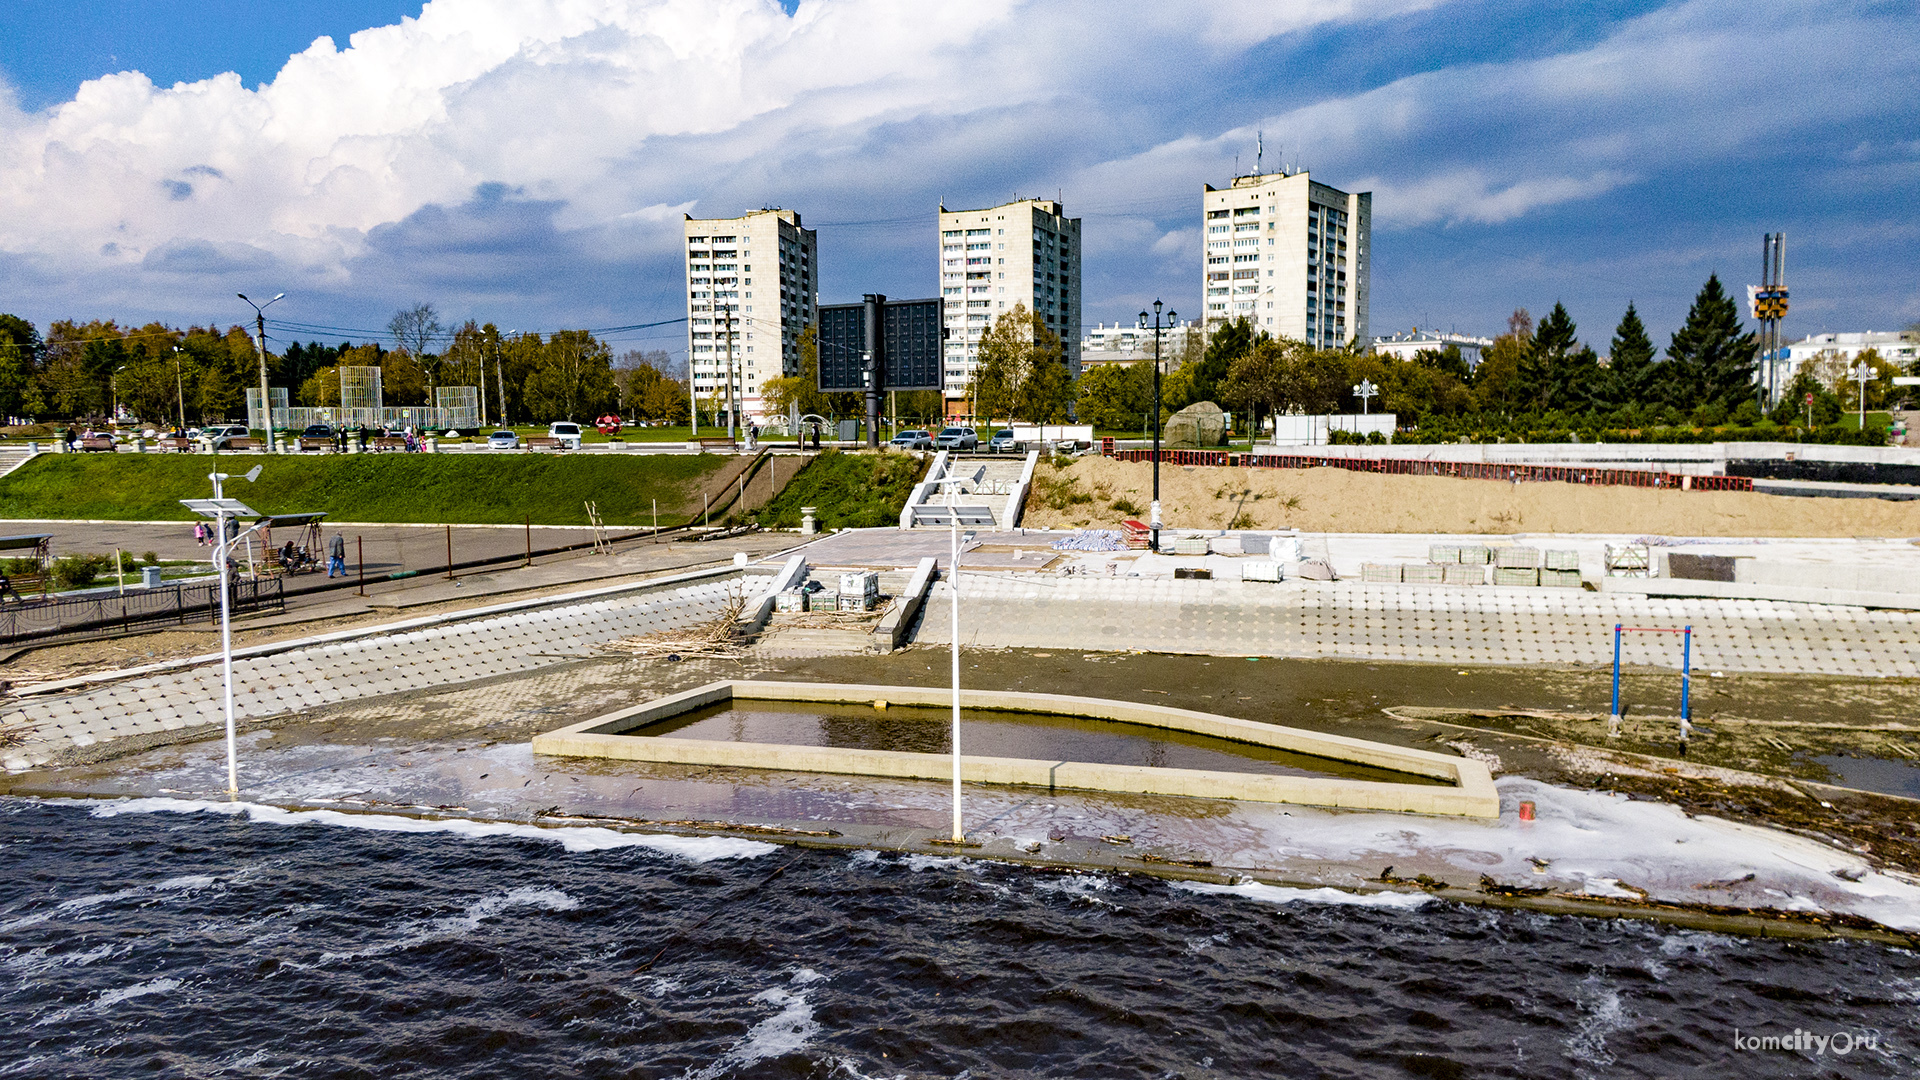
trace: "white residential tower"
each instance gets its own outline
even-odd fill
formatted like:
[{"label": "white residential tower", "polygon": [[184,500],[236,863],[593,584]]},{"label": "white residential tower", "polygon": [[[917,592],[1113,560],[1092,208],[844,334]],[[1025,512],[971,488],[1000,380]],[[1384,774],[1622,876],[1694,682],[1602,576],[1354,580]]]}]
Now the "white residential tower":
[{"label": "white residential tower", "polygon": [[1251,319],[1257,331],[1299,339],[1321,348],[1357,341],[1363,348],[1372,341],[1368,331],[1370,219],[1371,193],[1349,194],[1312,180],[1306,171],[1236,177],[1226,190],[1205,186],[1203,193],[1203,291],[1207,324],[1243,317]]},{"label": "white residential tower", "polygon": [[[981,210],[949,211],[943,205],[939,212],[941,293],[945,301],[945,330],[944,397],[951,403],[968,402],[980,336],[996,317],[1021,303],[1040,316],[1044,325],[1060,336],[1070,374],[1077,377],[1080,369],[1081,283],[1081,220],[1064,216],[1064,204],[1054,200],[1024,199]],[[948,415],[959,415],[967,410],[949,405]]]},{"label": "white residential tower", "polygon": [[764,418],[761,389],[766,379],[799,374],[799,339],[802,331],[815,320],[818,288],[816,232],[803,227],[798,212],[765,208],[731,219],[684,219],[689,370],[693,391],[702,409],[725,406],[729,371],[743,419]]}]

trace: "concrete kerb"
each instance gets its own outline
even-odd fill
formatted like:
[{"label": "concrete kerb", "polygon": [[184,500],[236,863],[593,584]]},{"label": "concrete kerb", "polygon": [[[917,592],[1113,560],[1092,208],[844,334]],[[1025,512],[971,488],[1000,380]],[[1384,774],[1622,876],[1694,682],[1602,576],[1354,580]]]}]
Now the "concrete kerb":
[{"label": "concrete kerb", "polygon": [[881,619],[872,632],[872,648],[874,652],[889,653],[898,648],[906,632],[923,605],[930,590],[937,559],[931,555],[919,560],[906,588],[893,608]]},{"label": "concrete kerb", "polygon": [[[1451,787],[1354,780],[962,755],[962,778],[975,783],[1301,804],[1332,808],[1497,818],[1500,804],[1487,766],[1477,761],[1337,735],[1312,732],[1174,708],[1077,696],[962,690],[962,707],[1089,717],[1191,733],[1447,781]],[[945,755],[717,741],[635,737],[622,734],[681,713],[736,699],[941,706],[951,700],[951,691],[938,688],[748,681],[716,682],[535,736],[530,747],[537,754],[939,781],[951,775],[951,759]]]},{"label": "concrete kerb", "polygon": [[798,585],[805,580],[808,570],[805,557],[794,553],[774,577],[765,591],[744,610],[739,621],[739,627],[744,634],[752,634],[761,629],[770,617],[779,594]]}]

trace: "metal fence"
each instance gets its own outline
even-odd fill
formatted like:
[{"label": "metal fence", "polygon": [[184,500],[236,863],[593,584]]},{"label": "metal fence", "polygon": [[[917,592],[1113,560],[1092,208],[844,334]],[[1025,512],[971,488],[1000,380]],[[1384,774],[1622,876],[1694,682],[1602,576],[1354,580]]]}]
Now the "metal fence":
[{"label": "metal fence", "polygon": [[[220,602],[217,583],[207,582],[75,597],[60,597],[38,602],[0,603],[0,643],[11,643],[85,630],[151,628],[168,625],[213,627],[218,625]],[[285,611],[283,580],[277,577],[254,580],[241,579],[234,584],[232,612]]]},{"label": "metal fence", "polygon": [[[1593,485],[1650,487],[1677,490],[1753,491],[1753,480],[1747,476],[1689,475],[1641,469],[1364,458],[1309,455],[1249,454],[1215,450],[1161,450],[1161,462],[1175,465],[1292,468],[1334,467],[1353,471],[1406,475],[1427,475],[1529,482],[1549,481]],[[1113,451],[1109,456],[1125,461],[1152,462],[1154,451],[1129,449]]]}]

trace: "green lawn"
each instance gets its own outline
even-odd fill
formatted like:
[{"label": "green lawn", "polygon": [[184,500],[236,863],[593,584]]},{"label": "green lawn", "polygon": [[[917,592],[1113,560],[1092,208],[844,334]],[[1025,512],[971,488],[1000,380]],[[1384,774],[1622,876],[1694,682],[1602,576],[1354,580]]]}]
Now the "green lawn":
[{"label": "green lawn", "polygon": [[896,526],[910,491],[926,472],[927,463],[914,456],[900,453],[851,453],[829,450],[818,455],[786,485],[775,499],[758,513],[758,520],[769,527],[790,528],[801,525],[800,506],[818,507],[817,520],[823,529],[883,527]]},{"label": "green lawn", "polygon": [[[226,493],[267,514],[327,511],[336,521],[471,524],[518,524],[530,515],[534,524],[586,525],[584,501],[594,500],[606,524],[622,526],[650,526],[653,500],[658,499],[661,525],[682,524],[699,513],[698,483],[729,460],[718,455],[366,455],[288,456],[118,455],[45,455],[0,480],[0,518],[139,520],[190,520],[194,517],[177,500],[211,495],[207,474],[216,467],[235,476],[227,482]],[[249,484],[240,476],[257,464],[264,467],[258,482]]]}]

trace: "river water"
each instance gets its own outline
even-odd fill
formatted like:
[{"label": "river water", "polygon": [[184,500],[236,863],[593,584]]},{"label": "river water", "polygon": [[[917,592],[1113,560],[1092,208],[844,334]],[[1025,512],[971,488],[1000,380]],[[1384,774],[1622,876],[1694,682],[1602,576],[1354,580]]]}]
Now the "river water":
[{"label": "river water", "polygon": [[[1399,896],[1361,900],[1328,890],[1198,886],[1111,874],[1047,872],[964,859],[789,849],[747,840],[637,836],[590,828],[559,830],[143,800],[89,806],[0,799],[0,1032],[0,1075],[40,1077],[841,1077],[1910,1076],[1920,1069],[1920,959],[1910,951],[1854,942],[1795,943],[1685,931],[1649,924],[1480,909]],[[1749,1049],[1748,1038],[1784,1035],[1796,1049]]]}]

